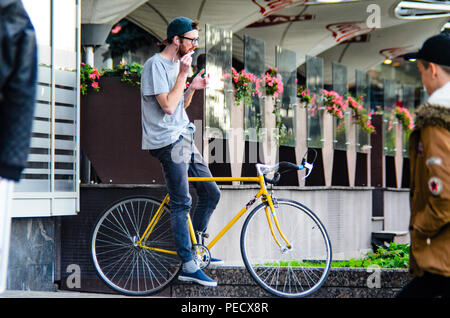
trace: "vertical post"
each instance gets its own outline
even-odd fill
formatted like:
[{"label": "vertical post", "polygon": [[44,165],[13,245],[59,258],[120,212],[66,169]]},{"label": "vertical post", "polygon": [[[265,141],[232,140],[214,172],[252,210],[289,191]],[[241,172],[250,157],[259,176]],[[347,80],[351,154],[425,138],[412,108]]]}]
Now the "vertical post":
[{"label": "vertical post", "polygon": [[278,142],[276,134],[276,119],[273,113],[274,107],[274,100],[271,98],[265,97],[264,100],[265,105],[264,110],[264,127],[266,132],[265,139],[263,143],[263,154],[265,164],[275,164],[277,160],[278,152]]},{"label": "vertical post", "polygon": [[323,139],[324,139],[322,152],[323,154],[323,162],[324,168],[325,186],[331,186],[332,177],[333,161],[334,154],[333,131],[333,116],[326,111],[324,111],[323,122]]},{"label": "vertical post", "polygon": [[349,186],[352,187],[355,185],[356,167],[356,156],[357,158],[356,151],[356,124],[352,113],[347,117],[347,121],[346,123],[348,131],[348,141],[347,156],[348,168],[349,182]]},{"label": "vertical post", "polygon": [[[296,127],[295,132],[296,130],[296,145],[295,149],[296,159],[296,163],[300,164],[303,157],[307,152],[308,149],[307,144],[307,110],[305,107],[305,103],[301,102],[297,99]],[[305,176],[305,170],[298,171],[299,185],[301,186],[305,186],[305,180],[301,179]]]},{"label": "vertical post", "polygon": [[[237,106],[233,100],[231,112],[231,132],[229,140],[228,138],[228,143],[230,154],[230,161],[231,173],[232,177],[240,177],[242,172],[242,165],[244,157],[245,148],[244,133],[244,103],[242,102],[239,104]],[[239,185],[241,181],[233,181],[233,185]]]},{"label": "vertical post", "polygon": [[402,179],[403,163],[403,128],[400,122],[397,123],[395,132],[396,134],[396,143],[395,150],[396,148],[395,157],[396,181],[397,188],[401,188]]},{"label": "vertical post", "polygon": [[376,132],[371,135],[371,144],[372,146],[370,155],[371,157],[371,186],[376,187],[385,187],[385,170],[384,147],[384,140],[383,119],[383,115],[372,115],[372,124],[374,125]]}]

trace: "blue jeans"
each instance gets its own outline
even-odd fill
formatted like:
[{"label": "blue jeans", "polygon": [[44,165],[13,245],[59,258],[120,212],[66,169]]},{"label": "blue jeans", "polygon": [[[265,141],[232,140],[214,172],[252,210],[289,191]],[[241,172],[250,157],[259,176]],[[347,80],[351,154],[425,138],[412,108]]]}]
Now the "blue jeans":
[{"label": "blue jeans", "polygon": [[[193,143],[180,136],[177,142],[165,147],[154,150],[150,150],[150,154],[157,158],[161,163],[170,198],[171,226],[174,236],[178,255],[184,263],[193,259],[192,252],[192,245],[189,232],[187,214],[190,212],[192,200],[189,190],[188,176],[193,177],[212,177],[211,173],[207,165]],[[194,231],[198,231],[205,232],[210,218],[220,199],[220,190],[215,182],[192,182],[197,193],[198,199],[192,220]]]}]

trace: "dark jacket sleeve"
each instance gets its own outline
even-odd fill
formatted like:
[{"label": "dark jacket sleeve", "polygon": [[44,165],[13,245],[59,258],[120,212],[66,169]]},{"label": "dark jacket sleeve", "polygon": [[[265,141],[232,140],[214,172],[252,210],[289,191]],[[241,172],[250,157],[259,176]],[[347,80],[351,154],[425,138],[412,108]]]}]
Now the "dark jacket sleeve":
[{"label": "dark jacket sleeve", "polygon": [[26,164],[29,150],[32,124],[34,114],[37,73],[37,48],[34,28],[20,0],[10,2],[4,6],[0,6],[0,134],[0,177],[18,181]]}]

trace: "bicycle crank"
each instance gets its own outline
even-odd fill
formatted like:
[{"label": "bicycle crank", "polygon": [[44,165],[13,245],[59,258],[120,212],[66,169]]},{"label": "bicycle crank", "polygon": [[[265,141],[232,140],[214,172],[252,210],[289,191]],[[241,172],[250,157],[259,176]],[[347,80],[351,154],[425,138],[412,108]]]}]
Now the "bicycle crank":
[{"label": "bicycle crank", "polygon": [[197,263],[200,269],[203,269],[207,267],[210,263],[211,259],[211,255],[209,250],[206,246],[199,244],[194,244],[192,247],[192,251],[195,262]]}]

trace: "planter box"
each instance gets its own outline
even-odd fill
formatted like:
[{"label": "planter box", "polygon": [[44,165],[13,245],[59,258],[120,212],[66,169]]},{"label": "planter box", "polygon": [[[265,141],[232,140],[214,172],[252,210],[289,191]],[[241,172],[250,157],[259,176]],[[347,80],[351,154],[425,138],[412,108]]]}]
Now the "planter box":
[{"label": "planter box", "polygon": [[[142,133],[140,87],[121,82],[119,77],[104,77],[99,80],[100,91],[96,92],[89,88],[87,95],[81,96],[81,148],[91,162],[102,183],[127,184],[165,184],[159,161],[141,148]],[[195,93],[191,105],[187,110],[189,118],[193,122],[198,119],[203,119],[203,93],[201,91]]]}]

